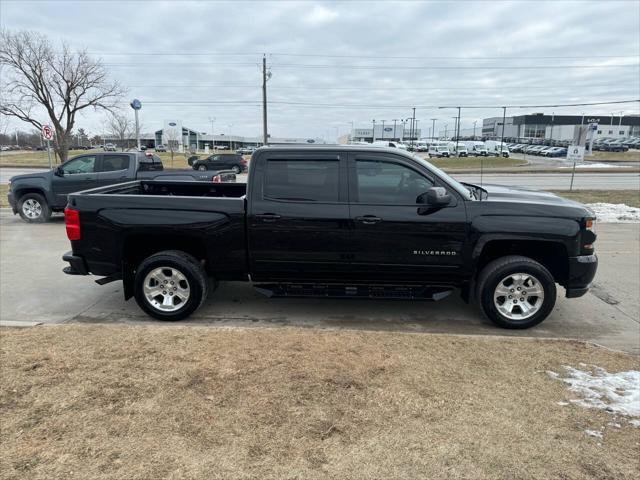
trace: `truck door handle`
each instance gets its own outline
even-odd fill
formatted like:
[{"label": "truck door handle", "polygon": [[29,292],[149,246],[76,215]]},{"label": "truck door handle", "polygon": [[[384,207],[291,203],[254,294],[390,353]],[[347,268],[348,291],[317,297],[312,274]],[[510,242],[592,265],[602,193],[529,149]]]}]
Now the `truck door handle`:
[{"label": "truck door handle", "polygon": [[364,224],[374,224],[379,222],[383,220],[382,219],[376,216],[372,215],[364,215],[366,216],[356,217],[356,221],[360,222]]},{"label": "truck door handle", "polygon": [[281,218],[281,216],[276,214],[267,213],[265,214],[258,214],[254,216],[259,219],[260,219],[264,222],[273,222],[276,220]]}]

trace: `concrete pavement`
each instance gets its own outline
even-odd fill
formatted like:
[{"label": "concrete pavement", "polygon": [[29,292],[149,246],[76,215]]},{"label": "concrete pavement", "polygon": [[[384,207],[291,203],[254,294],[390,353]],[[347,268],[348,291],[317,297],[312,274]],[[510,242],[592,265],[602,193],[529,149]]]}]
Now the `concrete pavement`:
[{"label": "concrete pavement", "polygon": [[[575,338],[594,342],[640,355],[640,224],[598,224],[597,251],[600,258],[600,266],[593,291],[582,298],[569,300],[563,297],[564,291],[560,289],[556,309],[548,319],[537,327],[526,331],[510,331],[499,329],[484,319],[476,307],[464,304],[456,294],[437,303],[377,300],[269,299],[257,293],[246,283],[223,283],[198,312],[182,325],[237,326],[299,326],[313,328],[360,329],[388,331],[428,332],[511,336]],[[3,208],[0,213],[0,318],[4,321],[23,321],[49,323],[86,322],[160,324],[141,313],[134,300],[124,302],[120,281],[101,286],[94,283],[95,277],[74,277],[63,274],[61,255],[70,248],[65,233],[62,217],[57,215],[51,223],[39,225],[26,224]]]}]

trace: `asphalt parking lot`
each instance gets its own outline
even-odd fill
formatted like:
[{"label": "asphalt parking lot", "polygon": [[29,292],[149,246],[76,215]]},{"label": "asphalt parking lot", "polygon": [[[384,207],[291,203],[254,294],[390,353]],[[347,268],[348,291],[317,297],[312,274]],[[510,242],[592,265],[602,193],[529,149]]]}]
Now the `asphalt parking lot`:
[{"label": "asphalt parking lot", "polygon": [[[437,303],[373,300],[269,299],[256,292],[246,283],[223,283],[195,315],[179,325],[242,326],[260,326],[265,327],[297,326],[313,328],[352,329],[513,336],[574,338],[591,341],[613,348],[640,354],[640,301],[638,294],[640,271],[640,224],[599,224],[597,250],[600,262],[594,290],[582,298],[570,300],[560,296],[554,313],[540,326],[526,331],[509,331],[496,328],[483,318],[474,306],[467,305],[455,294]],[[45,323],[160,323],[144,315],[133,300],[124,302],[119,281],[101,287],[93,282],[94,277],[73,277],[63,274],[61,255],[69,249],[61,215],[55,216],[51,223],[38,225],[25,224],[7,209],[0,209],[0,318],[4,321],[33,321]]]}]

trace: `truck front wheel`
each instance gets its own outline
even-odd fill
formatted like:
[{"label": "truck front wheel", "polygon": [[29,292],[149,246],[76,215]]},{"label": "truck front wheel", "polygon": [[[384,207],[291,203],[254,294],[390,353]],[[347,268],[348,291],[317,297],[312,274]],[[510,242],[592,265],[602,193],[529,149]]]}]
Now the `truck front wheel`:
[{"label": "truck front wheel", "polygon": [[477,298],[484,313],[492,322],[501,327],[515,329],[525,329],[541,323],[551,312],[555,306],[556,296],[556,288],[554,279],[550,272],[542,265],[531,258],[513,255],[500,258],[493,261],[486,265],[480,274],[478,280]]},{"label": "truck front wheel", "polygon": [[20,198],[18,204],[18,212],[23,220],[30,223],[40,223],[49,221],[51,214],[51,210],[43,196],[37,193],[27,193]]},{"label": "truck front wheel", "polygon": [[185,252],[174,250],[166,250],[153,255],[147,258],[140,264],[135,273],[134,288],[134,293],[136,301],[142,310],[156,319],[170,321],[180,320],[187,317],[202,305],[208,295],[208,280],[204,268],[196,258]]}]

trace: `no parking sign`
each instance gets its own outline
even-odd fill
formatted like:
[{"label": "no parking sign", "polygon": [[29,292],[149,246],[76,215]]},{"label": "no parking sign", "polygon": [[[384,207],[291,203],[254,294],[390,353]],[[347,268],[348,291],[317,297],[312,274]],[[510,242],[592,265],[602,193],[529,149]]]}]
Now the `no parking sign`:
[{"label": "no parking sign", "polygon": [[49,125],[43,125],[41,129],[43,139],[49,141],[53,139],[53,135],[54,135],[52,127]]}]

